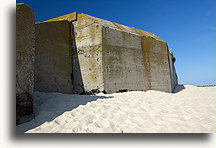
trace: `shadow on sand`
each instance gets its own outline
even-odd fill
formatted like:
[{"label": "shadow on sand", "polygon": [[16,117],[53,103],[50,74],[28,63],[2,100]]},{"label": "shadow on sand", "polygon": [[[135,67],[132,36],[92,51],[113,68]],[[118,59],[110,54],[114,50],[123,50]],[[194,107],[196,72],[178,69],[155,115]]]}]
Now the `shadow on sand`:
[{"label": "shadow on sand", "polygon": [[29,130],[39,126],[46,122],[49,122],[53,120],[64,113],[65,112],[70,111],[76,108],[81,105],[85,105],[89,102],[95,101],[98,99],[108,99],[113,97],[98,96],[86,95],[76,95],[56,93],[41,93],[37,92],[35,93],[34,94],[34,107],[35,119],[32,120],[28,122],[18,125],[16,129],[17,132],[25,132]]}]

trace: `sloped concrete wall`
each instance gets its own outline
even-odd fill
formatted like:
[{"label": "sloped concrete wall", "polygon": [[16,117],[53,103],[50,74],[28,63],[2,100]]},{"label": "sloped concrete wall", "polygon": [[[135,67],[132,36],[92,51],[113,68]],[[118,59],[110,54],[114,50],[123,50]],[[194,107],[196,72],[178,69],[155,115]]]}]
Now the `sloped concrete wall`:
[{"label": "sloped concrete wall", "polygon": [[171,83],[170,70],[169,66],[168,51],[166,43],[162,41],[153,38],[140,36],[109,28],[104,27],[103,32],[103,62],[105,90],[109,93],[117,92],[117,91],[126,89],[127,90],[155,90],[167,92],[172,92]]},{"label": "sloped concrete wall", "polygon": [[34,43],[35,37],[35,18],[33,10],[28,6],[24,4],[17,4],[16,7],[16,123],[18,124],[29,120],[32,118],[33,110],[33,98],[32,96],[34,84],[34,63],[35,41]]},{"label": "sloped concrete wall", "polygon": [[104,79],[105,91],[108,93],[118,92],[120,90],[146,90],[146,81],[145,76],[143,54],[141,40],[141,36],[139,36],[118,30],[113,29],[109,28],[103,27],[103,61]]},{"label": "sloped concrete wall", "polygon": [[168,50],[166,42],[160,41],[153,38],[147,37],[143,37],[142,40],[142,46],[144,61],[144,68],[146,75],[145,74],[145,79],[147,83],[147,90],[155,90],[159,91],[170,92],[172,91],[171,84],[171,80],[169,63]]},{"label": "sloped concrete wall", "polygon": [[73,93],[72,76],[72,58],[71,27],[69,21],[62,21],[39,23],[36,24],[36,39],[35,62],[35,91],[44,92],[50,92]]},{"label": "sloped concrete wall", "polygon": [[[80,63],[74,65],[74,82],[76,83],[77,77],[81,75],[82,83],[74,85],[74,88],[81,88],[85,91],[90,91],[96,89],[101,91],[104,90],[109,93],[117,92],[120,90],[150,90],[150,89],[168,92],[172,92],[170,72],[169,66],[168,51],[166,43],[154,34],[108,21],[82,14],[78,14],[75,22],[73,22],[76,36],[75,40],[76,44],[77,55],[73,55],[74,59],[74,63]],[[79,66],[80,68],[80,75],[75,73]],[[96,25],[99,30],[95,29]]]},{"label": "sloped concrete wall", "polygon": [[102,30],[101,26],[96,23],[89,25],[85,24],[85,22],[81,19],[77,20],[79,21],[73,22],[74,28],[74,32],[75,40],[72,42],[75,42],[73,48],[73,77],[74,93],[80,93],[85,92],[96,91],[95,92],[104,90],[104,86],[103,79],[104,81],[102,70]]},{"label": "sloped concrete wall", "polygon": [[[96,23],[102,28],[102,66],[103,80],[104,90],[109,93],[116,92],[123,89],[132,90],[155,90],[168,92],[172,92],[170,70],[169,63],[168,50],[166,42],[152,33],[140,30],[135,28],[122,25],[116,23],[93,17],[88,15],[82,14],[78,14],[78,17],[76,21],[81,22],[76,27],[85,26],[90,26]],[[77,45],[80,43],[78,41]],[[100,75],[100,73],[97,74]]]}]

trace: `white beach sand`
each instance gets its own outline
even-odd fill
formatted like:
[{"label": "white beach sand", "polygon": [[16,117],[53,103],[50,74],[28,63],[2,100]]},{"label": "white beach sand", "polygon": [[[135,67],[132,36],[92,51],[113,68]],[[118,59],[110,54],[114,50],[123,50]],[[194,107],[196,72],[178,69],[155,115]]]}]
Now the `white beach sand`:
[{"label": "white beach sand", "polygon": [[167,93],[156,91],[148,91],[144,92],[140,91],[134,91],[121,93],[107,94],[103,94],[101,93],[94,96],[82,95],[73,95],[57,93],[35,93],[35,118],[29,122],[17,126],[17,132],[38,133],[203,133],[216,132],[216,87],[197,87],[189,85],[185,85],[176,87],[176,93]]}]

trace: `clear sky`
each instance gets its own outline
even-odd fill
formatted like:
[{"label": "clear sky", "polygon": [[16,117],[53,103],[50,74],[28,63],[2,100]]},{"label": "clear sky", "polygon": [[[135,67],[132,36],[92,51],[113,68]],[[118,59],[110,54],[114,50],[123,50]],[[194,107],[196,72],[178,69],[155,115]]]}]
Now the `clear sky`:
[{"label": "clear sky", "polygon": [[30,0],[17,0],[17,3],[25,3],[34,9],[36,21],[39,22],[73,12],[84,13],[97,17],[140,29],[154,33],[160,37],[168,43],[169,48],[173,49],[173,52],[177,60],[175,64],[180,84],[205,85],[216,85],[216,59],[215,61],[216,54],[216,34],[215,30],[216,12],[216,0]]}]

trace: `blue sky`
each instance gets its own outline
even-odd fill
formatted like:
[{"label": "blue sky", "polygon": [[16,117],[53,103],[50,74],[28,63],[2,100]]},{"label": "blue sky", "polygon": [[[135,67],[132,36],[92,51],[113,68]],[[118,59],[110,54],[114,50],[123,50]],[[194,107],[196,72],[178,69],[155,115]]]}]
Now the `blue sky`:
[{"label": "blue sky", "polygon": [[39,22],[73,12],[84,13],[97,17],[140,29],[154,33],[163,39],[168,43],[169,47],[173,49],[174,54],[177,60],[175,64],[180,84],[205,85],[215,85],[216,71],[215,69],[216,65],[215,57],[216,41],[215,23],[216,17],[216,0],[60,0],[56,1],[52,0],[17,0],[17,3],[25,3],[34,9],[36,21]]}]

